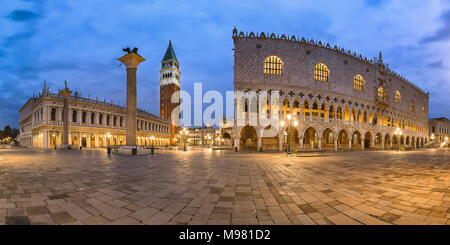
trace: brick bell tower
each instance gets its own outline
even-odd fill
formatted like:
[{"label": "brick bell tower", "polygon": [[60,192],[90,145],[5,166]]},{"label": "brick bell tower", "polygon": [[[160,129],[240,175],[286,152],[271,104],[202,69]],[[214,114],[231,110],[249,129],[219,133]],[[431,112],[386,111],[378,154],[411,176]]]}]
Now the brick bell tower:
[{"label": "brick bell tower", "polygon": [[170,132],[170,144],[173,145],[175,136],[178,132],[179,127],[176,127],[173,120],[178,120],[176,119],[171,119],[171,114],[174,108],[181,104],[179,102],[175,103],[171,103],[171,98],[173,93],[180,90],[181,83],[180,78],[181,73],[179,69],[179,63],[177,59],[173,48],[170,39],[169,41],[169,45],[167,49],[161,62],[160,77],[160,118],[168,119],[172,120]]}]

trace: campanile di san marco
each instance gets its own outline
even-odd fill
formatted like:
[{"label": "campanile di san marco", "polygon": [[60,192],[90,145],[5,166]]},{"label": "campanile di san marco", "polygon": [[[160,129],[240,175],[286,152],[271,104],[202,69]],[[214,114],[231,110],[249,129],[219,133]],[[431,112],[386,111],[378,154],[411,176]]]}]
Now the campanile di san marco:
[{"label": "campanile di san marco", "polygon": [[173,120],[180,120],[177,118],[171,118],[172,111],[181,103],[179,101],[173,104],[171,100],[173,93],[180,90],[181,83],[180,78],[181,73],[179,69],[179,63],[176,56],[170,40],[169,41],[169,45],[165,53],[161,62],[160,77],[160,118],[167,119],[171,120],[170,135],[170,144],[174,144],[174,137],[177,132],[179,127],[174,125],[180,125]]}]

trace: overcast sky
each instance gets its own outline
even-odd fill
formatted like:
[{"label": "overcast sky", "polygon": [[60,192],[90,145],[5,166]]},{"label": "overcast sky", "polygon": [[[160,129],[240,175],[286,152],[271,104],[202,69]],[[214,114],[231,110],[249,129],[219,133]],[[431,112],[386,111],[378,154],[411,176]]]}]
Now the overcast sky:
[{"label": "overcast sky", "polygon": [[232,30],[234,26],[245,32],[271,32],[311,38],[349,49],[369,58],[376,56],[382,51],[384,60],[395,71],[430,93],[430,117],[444,116],[450,118],[450,1],[428,0],[419,1],[357,0],[324,1],[320,0],[296,1],[271,0],[239,1],[200,1],[192,0],[186,1],[98,0],[94,1],[11,0],[3,2],[0,11],[0,129],[9,124],[17,128],[19,109],[33,93],[41,90],[45,79],[52,92],[64,87],[64,80],[68,80],[69,88],[79,90],[82,95],[125,104],[125,70],[116,59],[124,54],[120,48],[137,46],[141,55],[147,59],[138,69],[138,107],[159,115],[159,66],[170,39],[181,64],[182,88],[192,92],[194,82],[203,82],[203,91],[217,89],[223,92],[233,89],[233,53]]}]

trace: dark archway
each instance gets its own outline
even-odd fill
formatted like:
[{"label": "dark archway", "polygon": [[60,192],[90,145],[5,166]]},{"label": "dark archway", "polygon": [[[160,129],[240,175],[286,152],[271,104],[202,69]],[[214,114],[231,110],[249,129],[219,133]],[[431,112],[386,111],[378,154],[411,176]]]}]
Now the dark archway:
[{"label": "dark archway", "polygon": [[257,136],[255,128],[251,126],[248,125],[243,128],[242,127],[241,133],[240,146],[241,150],[257,150]]},{"label": "dark archway", "polygon": [[370,132],[368,132],[365,134],[364,143],[364,148],[368,149],[369,148],[372,146],[370,144],[372,136]]},{"label": "dark archway", "polygon": [[349,145],[348,146],[349,138],[348,134],[346,130],[341,130],[338,135],[338,149],[348,149]]},{"label": "dark archway", "polygon": [[324,130],[322,134],[321,144],[321,148],[323,149],[334,150],[334,142],[335,138],[334,134],[331,129],[328,128]]},{"label": "dark archway", "polygon": [[305,131],[304,136],[304,148],[307,148],[314,149],[318,148],[318,137],[317,132],[314,128],[310,127]]}]

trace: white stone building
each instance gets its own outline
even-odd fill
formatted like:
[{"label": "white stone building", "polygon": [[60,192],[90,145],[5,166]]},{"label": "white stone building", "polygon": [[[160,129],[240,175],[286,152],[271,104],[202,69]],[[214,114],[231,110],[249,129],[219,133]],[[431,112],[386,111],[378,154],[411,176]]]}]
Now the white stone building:
[{"label": "white stone building", "polygon": [[[75,93],[69,100],[69,143],[74,147],[85,147],[89,148],[110,146],[117,145],[125,145],[126,137],[126,114],[125,107],[96,99],[84,98]],[[54,148],[62,143],[63,131],[63,101],[61,96],[56,93],[51,93],[44,83],[44,89],[36,96],[34,96],[27,101],[19,111],[19,127],[20,133],[18,140],[22,146],[42,148]],[[142,110],[138,110],[137,121],[137,145],[147,145],[164,146],[169,144],[170,132],[170,121],[157,116]]]}]

